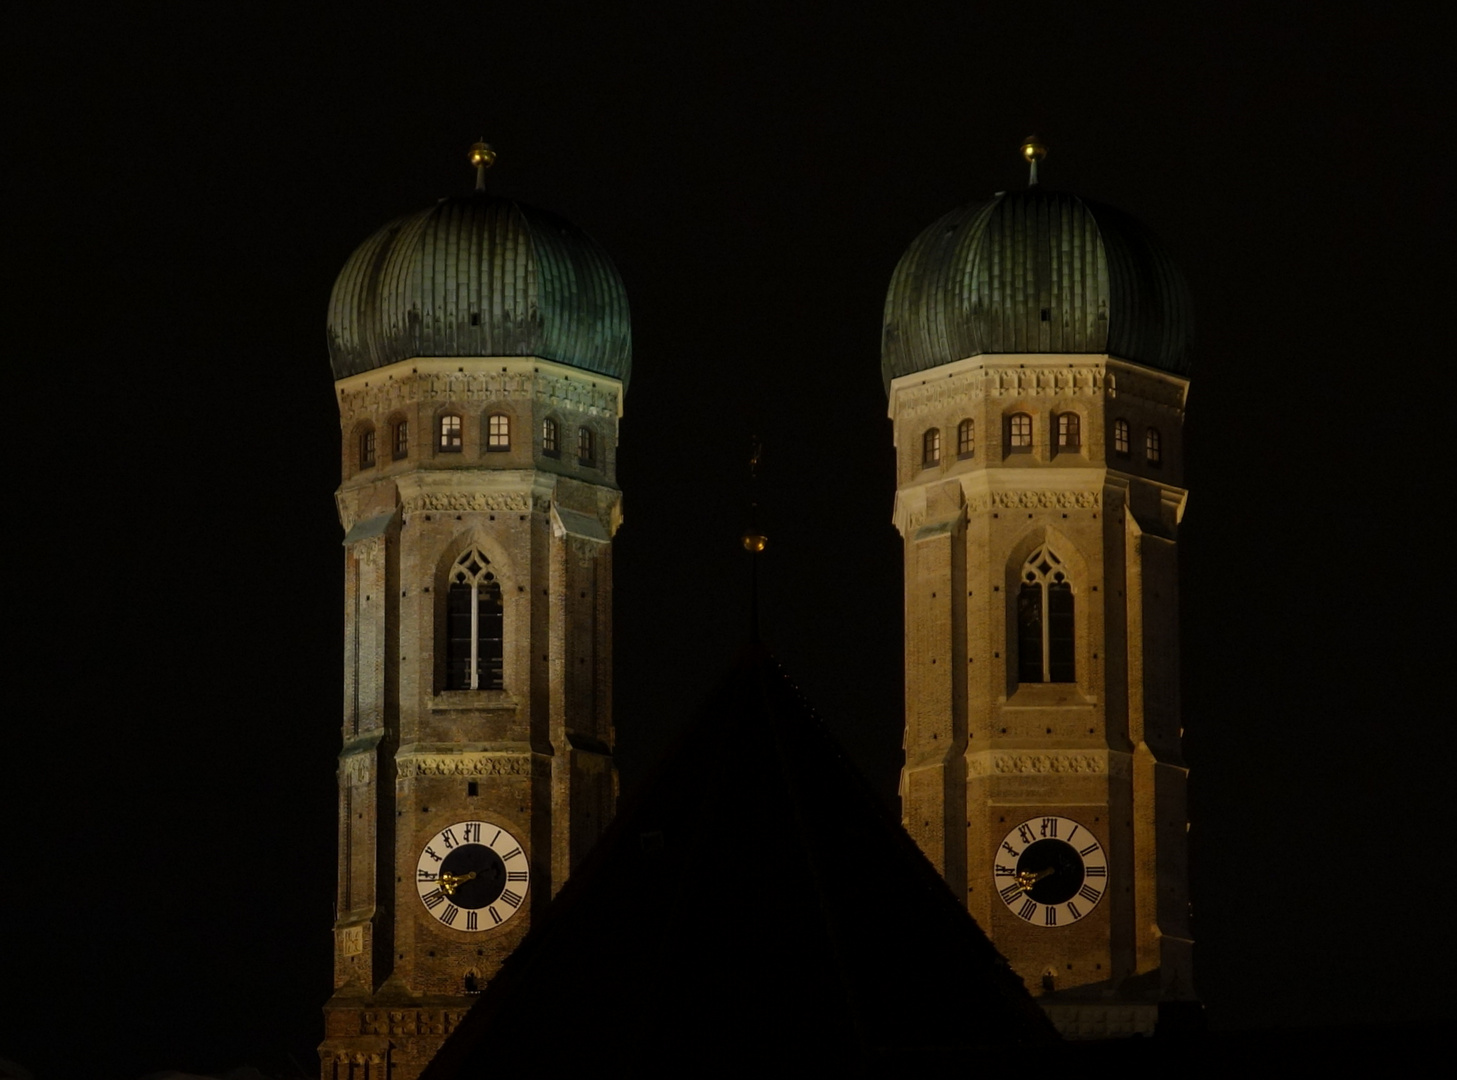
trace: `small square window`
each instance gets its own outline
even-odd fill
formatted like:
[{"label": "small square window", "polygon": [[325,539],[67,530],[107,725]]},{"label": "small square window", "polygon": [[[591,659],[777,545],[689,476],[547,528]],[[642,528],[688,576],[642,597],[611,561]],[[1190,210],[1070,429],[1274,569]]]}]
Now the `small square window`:
[{"label": "small square window", "polygon": [[1016,450],[1024,450],[1032,448],[1032,420],[1029,414],[1018,413],[1011,415],[1008,419],[1008,442],[1011,449]]},{"label": "small square window", "polygon": [[1123,419],[1116,419],[1114,427],[1114,452],[1121,456],[1128,456],[1130,452],[1130,428],[1128,422]]},{"label": "small square window", "polygon": [[462,426],[461,417],[454,415],[445,415],[440,418],[439,425],[439,448],[441,452],[462,452]]},{"label": "small square window", "polygon": [[1058,449],[1063,450],[1074,450],[1079,449],[1081,444],[1080,429],[1080,416],[1075,413],[1062,413],[1057,416],[1058,432]]},{"label": "small square window", "polygon": [[487,423],[487,452],[499,452],[510,451],[510,418],[504,414],[497,413],[489,415]]},{"label": "small square window", "polygon": [[939,429],[933,428],[925,432],[923,436],[923,457],[922,462],[924,468],[937,465],[940,461],[941,439]]}]

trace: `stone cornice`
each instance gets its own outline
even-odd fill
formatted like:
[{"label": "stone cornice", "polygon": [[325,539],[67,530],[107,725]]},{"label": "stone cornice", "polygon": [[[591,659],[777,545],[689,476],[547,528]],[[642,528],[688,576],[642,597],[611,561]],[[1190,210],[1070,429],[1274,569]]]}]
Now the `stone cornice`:
[{"label": "stone cornice", "polygon": [[1090,397],[1103,396],[1136,400],[1181,415],[1188,384],[1184,379],[1105,355],[1076,360],[1065,354],[1041,356],[979,356],[893,380],[888,407],[893,418],[910,418],[987,398]]},{"label": "stone cornice", "polygon": [[513,753],[464,751],[444,753],[402,753],[395,756],[399,778],[427,776],[529,776],[533,774],[535,755],[529,752]]},{"label": "stone cornice", "polygon": [[393,410],[418,402],[456,402],[483,405],[495,401],[537,402],[546,408],[563,407],[590,415],[616,418],[622,416],[622,383],[609,377],[585,372],[538,358],[504,358],[416,358],[339,381],[335,387],[341,415],[347,427],[356,417],[383,417]]}]

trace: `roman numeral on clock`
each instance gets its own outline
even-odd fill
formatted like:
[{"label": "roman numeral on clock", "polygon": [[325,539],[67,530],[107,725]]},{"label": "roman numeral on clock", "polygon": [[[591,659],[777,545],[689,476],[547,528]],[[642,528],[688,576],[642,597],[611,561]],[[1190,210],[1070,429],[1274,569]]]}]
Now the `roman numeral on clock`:
[{"label": "roman numeral on clock", "polygon": [[523,854],[519,846],[507,853],[501,856],[503,861],[508,861]]},{"label": "roman numeral on clock", "polygon": [[1056,838],[1058,831],[1057,818],[1043,818],[1041,825],[1041,835],[1046,837]]},{"label": "roman numeral on clock", "polygon": [[1038,906],[1034,900],[1027,899],[1017,913],[1019,917],[1030,922],[1035,914]]},{"label": "roman numeral on clock", "polygon": [[509,889],[504,889],[500,899],[514,908],[518,907],[521,904],[523,897]]},{"label": "roman numeral on clock", "polygon": [[452,848],[457,845],[458,841],[452,829],[447,827],[440,835],[443,842],[448,848]]},{"label": "roman numeral on clock", "polygon": [[1000,890],[1000,894],[1005,903],[1012,904],[1017,898],[1023,894],[1024,890],[1020,884],[1015,884]]},{"label": "roman numeral on clock", "polygon": [[1080,856],[1086,857],[1091,853],[1099,849],[1100,846],[1096,841],[1079,851]]},{"label": "roman numeral on clock", "polygon": [[475,911],[468,911],[467,916],[466,929],[471,931],[478,930],[478,913]]},{"label": "roman numeral on clock", "polygon": [[528,875],[526,871],[507,871],[507,881],[520,881],[524,882],[528,879]]},{"label": "roman numeral on clock", "polygon": [[1016,871],[1014,867],[1006,866],[1002,864],[996,864],[995,869],[994,876],[1015,876]]},{"label": "roman numeral on clock", "polygon": [[503,921],[501,916],[500,916],[493,905],[487,909],[493,921],[493,925],[498,925]]},{"label": "roman numeral on clock", "polygon": [[448,904],[445,909],[438,917],[442,923],[453,926],[455,920],[459,914],[459,910],[454,904]]},{"label": "roman numeral on clock", "polygon": [[1045,925],[1050,926],[1057,926],[1057,907],[1050,905],[1045,910]]},{"label": "roman numeral on clock", "polygon": [[1085,868],[1085,875],[1089,877],[1106,877],[1108,869],[1104,866],[1089,866]]},{"label": "roman numeral on clock", "polygon": [[481,833],[481,825],[478,821],[473,823],[467,823],[464,827],[465,838],[469,842],[479,842]]},{"label": "roman numeral on clock", "polygon": [[432,910],[445,901],[445,895],[438,889],[436,889],[422,896],[423,901],[428,908]]},{"label": "roman numeral on clock", "polygon": [[1084,884],[1079,891],[1078,895],[1091,903],[1096,903],[1101,896],[1101,892],[1093,889],[1089,885]]},{"label": "roman numeral on clock", "polygon": [[1074,901],[1068,901],[1067,905],[1069,912],[1075,921],[1082,916]]}]

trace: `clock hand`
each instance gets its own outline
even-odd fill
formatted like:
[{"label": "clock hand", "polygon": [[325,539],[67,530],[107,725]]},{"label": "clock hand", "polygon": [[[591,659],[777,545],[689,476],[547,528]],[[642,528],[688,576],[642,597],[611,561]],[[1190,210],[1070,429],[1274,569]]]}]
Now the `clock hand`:
[{"label": "clock hand", "polygon": [[1055,868],[1049,867],[1035,873],[1028,871],[1023,871],[1016,874],[1015,879],[1016,883],[1022,892],[1027,892],[1039,881],[1055,873]]},{"label": "clock hand", "polygon": [[459,885],[476,877],[476,872],[472,871],[464,875],[454,875],[447,873],[441,873],[439,879],[442,890],[448,896],[452,896]]}]

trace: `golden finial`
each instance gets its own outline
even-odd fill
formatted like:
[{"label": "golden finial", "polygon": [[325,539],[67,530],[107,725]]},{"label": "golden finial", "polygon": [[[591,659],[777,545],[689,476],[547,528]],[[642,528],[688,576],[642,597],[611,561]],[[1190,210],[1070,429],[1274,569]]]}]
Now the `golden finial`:
[{"label": "golden finial", "polygon": [[1030,166],[1029,187],[1038,185],[1038,163],[1047,156],[1047,149],[1044,143],[1035,134],[1027,136],[1020,149],[1022,154]]},{"label": "golden finial", "polygon": [[470,146],[469,160],[476,169],[476,191],[484,191],[484,182],[485,170],[491,167],[494,163],[497,155],[491,146],[482,139]]},{"label": "golden finial", "polygon": [[767,536],[752,528],[743,534],[741,541],[745,550],[753,554],[763,553],[767,545]]}]

